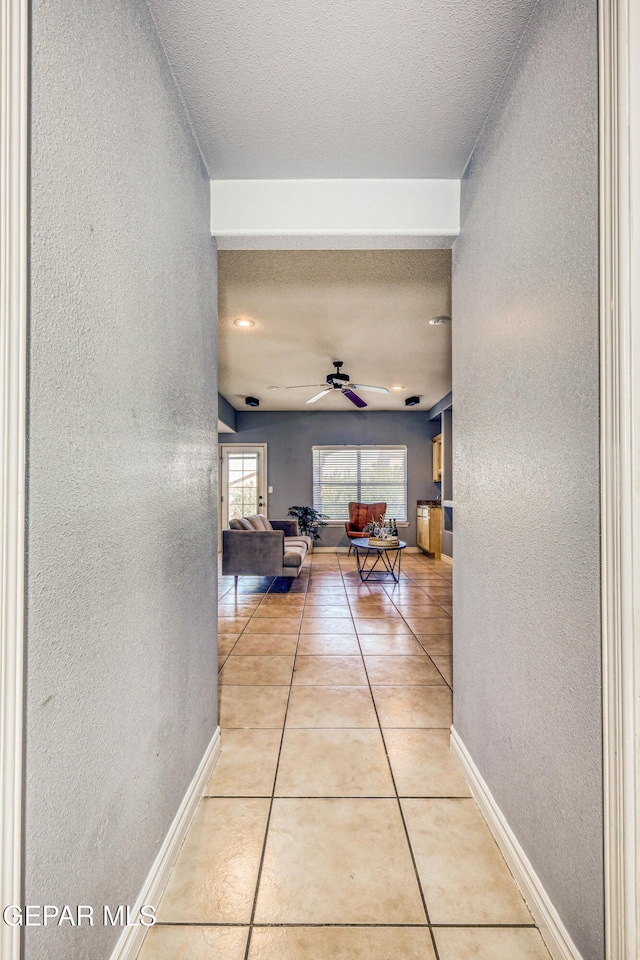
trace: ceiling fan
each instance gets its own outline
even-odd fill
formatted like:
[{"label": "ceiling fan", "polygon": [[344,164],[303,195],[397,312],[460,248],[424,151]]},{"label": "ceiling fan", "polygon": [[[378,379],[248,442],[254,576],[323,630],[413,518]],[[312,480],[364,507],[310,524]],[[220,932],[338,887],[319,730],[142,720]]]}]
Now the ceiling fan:
[{"label": "ceiling fan", "polygon": [[374,392],[384,394],[389,392],[388,388],[353,383],[347,374],[341,373],[342,361],[334,361],[333,365],[337,369],[326,377],[326,385],[302,385],[290,387],[284,389],[296,389],[322,387],[321,391],[305,402],[309,404],[316,402],[334,390],[339,390],[355,405],[360,408],[366,407],[367,403],[356,394],[354,390]]}]

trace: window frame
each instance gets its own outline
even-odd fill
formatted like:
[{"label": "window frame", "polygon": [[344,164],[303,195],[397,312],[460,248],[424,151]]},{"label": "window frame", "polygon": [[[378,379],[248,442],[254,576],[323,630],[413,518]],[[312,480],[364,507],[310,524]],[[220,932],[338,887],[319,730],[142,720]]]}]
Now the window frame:
[{"label": "window frame", "polygon": [[[396,518],[398,527],[406,527],[410,526],[409,513],[408,490],[408,449],[407,444],[315,444],[311,447],[312,457],[312,503],[314,509],[318,509],[315,499],[316,480],[315,475],[315,452],[326,450],[338,451],[343,450],[353,450],[357,451],[366,450],[404,450],[405,475],[404,482],[406,519],[400,520]],[[348,516],[344,519],[327,519],[327,527],[342,527],[348,520]],[[358,475],[355,481],[357,488],[361,486],[360,471],[358,467]]]}]

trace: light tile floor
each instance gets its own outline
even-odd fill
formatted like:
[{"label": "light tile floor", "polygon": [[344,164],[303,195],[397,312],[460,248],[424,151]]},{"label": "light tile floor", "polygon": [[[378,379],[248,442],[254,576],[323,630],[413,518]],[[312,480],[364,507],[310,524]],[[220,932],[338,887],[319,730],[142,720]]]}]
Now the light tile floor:
[{"label": "light tile floor", "polygon": [[549,960],[542,939],[449,751],[452,698],[451,566],[419,555],[404,555],[401,582],[361,585],[353,558],[316,552],[287,594],[282,580],[242,578],[236,593],[232,577],[220,580],[220,717],[223,750],[161,900],[157,925],[149,930],[138,960],[444,960]]}]

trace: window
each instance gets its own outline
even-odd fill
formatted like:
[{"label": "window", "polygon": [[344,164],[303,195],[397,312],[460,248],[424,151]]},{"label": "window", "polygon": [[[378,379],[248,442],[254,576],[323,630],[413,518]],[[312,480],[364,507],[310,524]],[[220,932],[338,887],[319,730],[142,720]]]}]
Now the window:
[{"label": "window", "polygon": [[402,521],[407,521],[407,446],[313,446],[313,504],[315,509],[334,521],[345,521],[349,519],[348,506],[350,501],[369,503],[382,501],[387,503],[386,517]]}]

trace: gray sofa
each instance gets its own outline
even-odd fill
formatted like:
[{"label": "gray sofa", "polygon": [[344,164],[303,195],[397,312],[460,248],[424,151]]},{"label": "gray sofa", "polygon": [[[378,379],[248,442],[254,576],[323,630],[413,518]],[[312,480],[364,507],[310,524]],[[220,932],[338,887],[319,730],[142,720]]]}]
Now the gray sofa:
[{"label": "gray sofa", "polygon": [[293,519],[269,520],[264,515],[254,515],[247,518],[232,519],[227,530],[222,533],[222,576],[233,575],[237,580],[238,576],[280,576],[288,578],[289,589],[294,578],[300,574],[307,553],[314,543],[310,537],[299,534],[297,521]]}]

